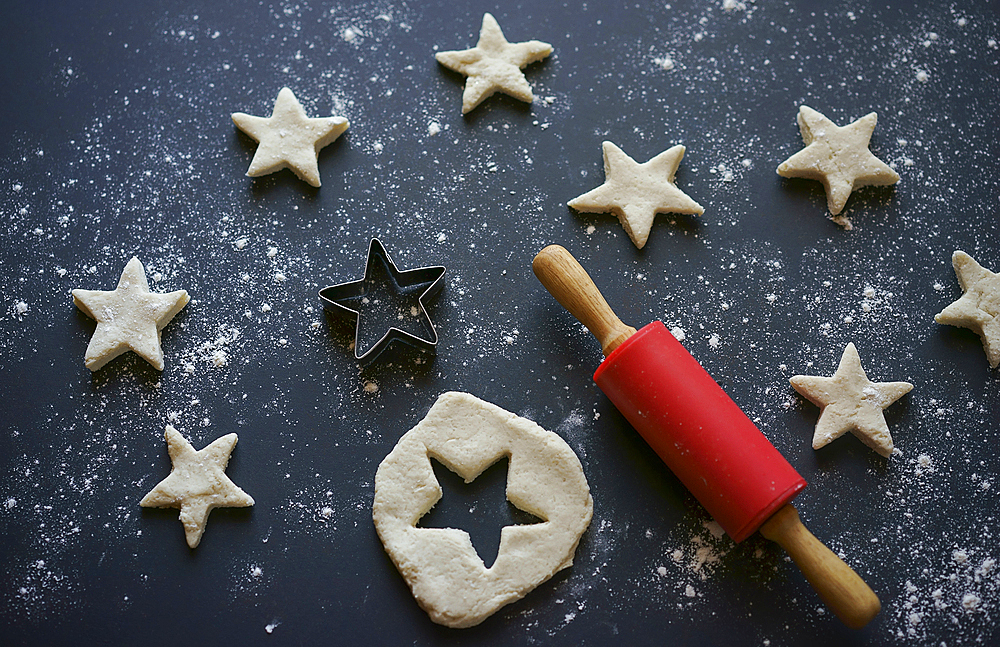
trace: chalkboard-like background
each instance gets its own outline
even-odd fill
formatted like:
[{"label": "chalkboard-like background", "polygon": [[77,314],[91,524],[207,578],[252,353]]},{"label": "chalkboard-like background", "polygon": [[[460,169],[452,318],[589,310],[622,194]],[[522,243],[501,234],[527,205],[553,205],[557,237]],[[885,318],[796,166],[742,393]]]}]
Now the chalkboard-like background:
[{"label": "chalkboard-like background", "polygon": [[[5,644],[664,644],[723,645],[963,644],[996,642],[1000,608],[998,519],[1000,387],[973,332],[934,324],[933,315],[961,294],[949,261],[957,248],[1000,271],[1000,169],[996,128],[1000,28],[996,3],[752,2],[725,12],[720,2],[586,3],[302,2],[109,2],[16,2],[6,8],[0,35],[0,207],[3,241],[0,245],[0,616]],[[474,629],[453,631],[431,624],[382,550],[369,517],[375,469],[397,440],[447,390],[465,390],[559,432],[579,455],[592,488],[596,511],[572,567]],[[827,612],[779,548],[756,536],[738,546],[714,534],[708,517],[591,382],[600,348],[531,276],[530,259],[548,243],[561,243],[581,258],[624,321],[638,326],[658,318],[684,332],[684,343],[810,483],[797,502],[810,530],[845,557],[882,597],[884,612],[863,632],[849,631]],[[429,307],[442,341],[433,359],[396,352],[363,369],[348,348],[352,330],[324,316],[315,293],[325,285],[360,278],[372,236],[379,236],[400,268],[444,264],[446,285]],[[130,353],[92,376],[82,361],[95,324],[72,306],[72,288],[111,289],[132,254],[144,261],[154,290],[188,289],[194,301],[163,331],[163,374]],[[877,111],[872,150],[901,173],[898,186],[858,190],[848,204],[851,232],[828,219],[820,184],[776,177],[775,166],[802,147],[794,113],[803,102],[841,124]],[[603,181],[600,143],[610,139],[640,162],[680,142],[688,147],[676,183],[707,209],[703,217],[660,215],[643,250],[636,250],[612,215],[576,215],[564,203]],[[830,375],[851,340],[874,381],[909,380],[916,388],[886,413],[899,453],[886,462],[850,436],[816,453],[809,445],[818,410],[789,389],[793,374]],[[228,432],[240,435],[227,473],[258,502],[252,509],[214,511],[199,548],[187,549],[176,511],[142,510],[137,502],[171,468],[161,434],[171,422],[199,447]],[[243,176],[255,147],[228,119],[234,110],[266,116],[282,86],[292,87],[311,116],[344,115],[351,129],[318,156],[323,187],[315,191],[286,172],[254,180]],[[474,46],[484,11],[493,12],[511,42],[536,38],[554,44],[555,55],[526,71],[537,98],[532,106],[498,95],[461,117],[462,78],[437,66],[433,51]],[[442,473],[446,496],[427,523],[464,526],[490,562],[503,524],[530,521],[503,501],[503,463],[468,487]]]}]

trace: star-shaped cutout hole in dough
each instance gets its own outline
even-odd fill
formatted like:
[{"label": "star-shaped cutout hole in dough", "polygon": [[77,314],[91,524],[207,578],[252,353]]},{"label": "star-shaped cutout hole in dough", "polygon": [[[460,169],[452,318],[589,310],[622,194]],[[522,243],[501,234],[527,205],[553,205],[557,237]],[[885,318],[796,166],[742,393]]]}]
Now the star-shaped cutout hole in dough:
[{"label": "star-shaped cutout hole in dough", "polygon": [[821,409],[812,443],[814,449],[822,448],[848,431],[852,432],[863,442],[884,457],[889,457],[895,447],[882,411],[911,390],[914,385],[904,382],[873,383],[869,380],[861,365],[859,354],[853,343],[849,343],[844,351],[835,375],[831,377],[797,375],[790,378],[790,383],[795,390]]},{"label": "star-shaped cutout hole in dough", "polygon": [[462,114],[466,114],[495,92],[500,91],[522,101],[530,103],[534,100],[532,90],[521,70],[529,64],[546,58],[554,50],[550,44],[535,40],[509,44],[497,22],[491,14],[485,13],[483,19],[479,40],[475,48],[465,50],[439,52],[434,56],[439,63],[452,70],[468,77],[463,94]]},{"label": "star-shaped cutout hole in dough", "polygon": [[96,329],[89,343],[85,357],[86,367],[95,372],[112,359],[132,349],[160,372],[164,367],[161,343],[161,330],[189,301],[189,295],[184,289],[168,293],[156,293],[150,292],[143,265],[137,258],[133,257],[125,266],[115,290],[107,291],[76,289],[72,291],[74,302],[81,311],[98,322]]},{"label": "star-shaped cutout hole in dough", "polygon": [[996,368],[1000,363],[1000,275],[984,268],[964,251],[954,251],[952,259],[954,269],[963,292],[963,296],[948,306],[934,317],[937,323],[968,328],[980,336],[991,368]]},{"label": "star-shaped cutout hole in dough", "polygon": [[877,122],[877,114],[873,112],[843,127],[839,127],[819,112],[804,105],[799,108],[797,120],[806,147],[778,166],[777,172],[781,177],[810,179],[822,182],[825,188],[830,212],[835,216],[842,211],[853,189],[865,186],[881,186],[895,184],[900,176],[891,168],[872,154],[868,148],[872,134]]},{"label": "star-shaped cutout hole in dough", "polygon": [[494,563],[498,554],[502,529],[509,526],[530,525],[546,521],[528,511],[522,510],[506,498],[506,492],[509,458],[505,456],[481,472],[473,481],[469,482],[432,457],[432,465],[436,479],[442,490],[442,496],[432,509],[420,518],[417,527],[430,528],[459,528],[467,532],[477,553],[488,569]]},{"label": "star-shaped cutout hole in dough", "polygon": [[317,158],[320,150],[335,140],[348,129],[349,121],[343,117],[309,118],[292,91],[287,87],[280,90],[270,117],[258,117],[238,112],[231,115],[234,123],[239,129],[259,143],[246,175],[250,177],[260,177],[288,167],[302,180],[314,187],[321,187]]},{"label": "star-shaped cutout hole in dough", "polygon": [[186,541],[190,548],[197,548],[206,527],[209,514],[216,507],[246,507],[254,505],[254,499],[232,482],[225,472],[231,454],[238,440],[237,434],[231,433],[217,439],[201,450],[196,451],[190,443],[171,425],[166,425],[165,436],[172,465],[171,473],[151,490],[140,502],[140,506],[162,508],[167,507],[180,509],[179,517],[185,529]]},{"label": "star-shaped cutout hole in dough", "polygon": [[683,145],[676,145],[644,163],[637,163],[612,142],[606,141],[602,144],[605,174],[604,184],[570,201],[567,206],[585,213],[614,213],[635,245],[640,249],[646,244],[656,213],[674,213],[700,215],[704,213],[704,208],[674,185],[674,177],[686,150]]}]

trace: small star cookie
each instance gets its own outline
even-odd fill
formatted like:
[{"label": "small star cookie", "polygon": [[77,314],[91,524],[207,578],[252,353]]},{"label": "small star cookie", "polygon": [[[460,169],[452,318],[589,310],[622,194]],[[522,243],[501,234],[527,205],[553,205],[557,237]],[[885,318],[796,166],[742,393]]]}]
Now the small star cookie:
[{"label": "small star cookie", "polygon": [[873,383],[869,380],[861,365],[858,352],[853,343],[849,343],[844,351],[835,375],[831,377],[797,375],[790,378],[790,383],[795,390],[821,409],[812,443],[813,450],[822,448],[849,430],[863,442],[884,457],[889,457],[895,448],[882,411],[912,389],[913,385],[906,382]]},{"label": "small star cookie", "polygon": [[250,177],[260,177],[288,167],[302,180],[314,187],[321,187],[317,158],[320,150],[337,139],[349,126],[348,120],[343,117],[309,118],[292,91],[287,87],[280,90],[270,118],[258,117],[238,112],[231,115],[233,121],[238,128],[259,143],[246,175]]},{"label": "small star cookie", "polygon": [[124,268],[116,289],[112,291],[73,289],[72,294],[75,305],[87,315],[99,323],[89,343],[85,357],[86,367],[95,372],[112,359],[132,349],[161,372],[164,368],[162,348],[160,344],[162,328],[189,302],[189,295],[184,289],[168,293],[156,293],[150,292],[143,265],[137,258],[133,257]]},{"label": "small star cookie", "polygon": [[806,147],[778,166],[777,173],[782,177],[811,179],[821,181],[825,187],[830,213],[836,216],[840,213],[854,188],[872,185],[890,185],[899,181],[899,175],[891,168],[872,154],[868,147],[878,116],[873,112],[844,127],[839,127],[819,112],[803,105],[799,110],[797,120]]},{"label": "small star cookie", "polygon": [[535,40],[517,43],[508,43],[492,14],[484,13],[479,40],[475,48],[465,50],[439,52],[434,56],[439,63],[452,70],[468,77],[464,88],[462,113],[466,114],[495,92],[500,91],[522,101],[532,103],[533,93],[521,69],[529,64],[546,58],[554,50],[550,44]]},{"label": "small star cookie", "polygon": [[953,266],[964,295],[934,316],[937,323],[968,328],[980,336],[991,368],[996,368],[1000,363],[1000,275],[984,268],[963,251],[955,251],[952,258]]},{"label": "small star cookie", "polygon": [[606,180],[602,185],[570,201],[567,205],[583,213],[614,213],[635,245],[640,249],[646,244],[655,214],[664,212],[698,215],[704,214],[704,208],[675,186],[674,177],[686,150],[684,146],[677,145],[641,164],[636,162],[613,143],[606,141],[602,145]]},{"label": "small star cookie", "polygon": [[172,465],[171,473],[151,490],[139,503],[144,507],[171,507],[180,509],[179,518],[185,529],[186,541],[190,548],[197,547],[205,530],[209,513],[216,507],[248,507],[254,505],[254,500],[231,481],[225,472],[230,456],[238,440],[237,434],[232,433],[219,438],[198,452],[172,425],[166,425],[165,436]]}]

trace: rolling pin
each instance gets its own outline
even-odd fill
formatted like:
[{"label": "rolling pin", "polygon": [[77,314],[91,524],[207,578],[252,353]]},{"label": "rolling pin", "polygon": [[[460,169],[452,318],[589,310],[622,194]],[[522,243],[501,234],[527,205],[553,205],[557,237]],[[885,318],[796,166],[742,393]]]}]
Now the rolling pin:
[{"label": "rolling pin", "polygon": [[735,542],[739,543],[757,531],[786,550],[823,601],[848,627],[863,628],[882,608],[874,592],[853,570],[805,528],[790,502],[807,484],[746,415],[658,320],[638,330],[623,323],[614,313],[587,273],[565,248],[553,244],[540,251],[532,263],[534,273],[549,292],[594,335],[601,344],[605,358],[593,376],[603,392]]}]

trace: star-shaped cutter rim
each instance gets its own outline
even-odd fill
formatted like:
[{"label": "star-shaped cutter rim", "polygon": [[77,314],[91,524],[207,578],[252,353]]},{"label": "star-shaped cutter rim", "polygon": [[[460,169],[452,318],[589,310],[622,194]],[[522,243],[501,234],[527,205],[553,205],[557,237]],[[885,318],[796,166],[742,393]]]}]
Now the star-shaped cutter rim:
[{"label": "star-shaped cutter rim", "polygon": [[[364,362],[372,361],[387,348],[394,339],[426,352],[435,353],[439,338],[436,329],[427,311],[424,300],[437,294],[443,286],[443,278],[447,268],[443,266],[427,266],[401,271],[392,260],[382,242],[377,238],[371,238],[365,264],[365,274],[361,279],[324,287],[319,292],[319,298],[325,310],[337,316],[354,319],[354,355],[357,360]],[[417,299],[422,314],[430,329],[431,338],[427,339],[393,326],[389,327],[379,340],[363,353],[359,355],[360,312],[339,302],[366,295],[365,285],[368,279],[373,257],[378,259],[388,271],[395,286],[403,289],[428,284]]]}]

